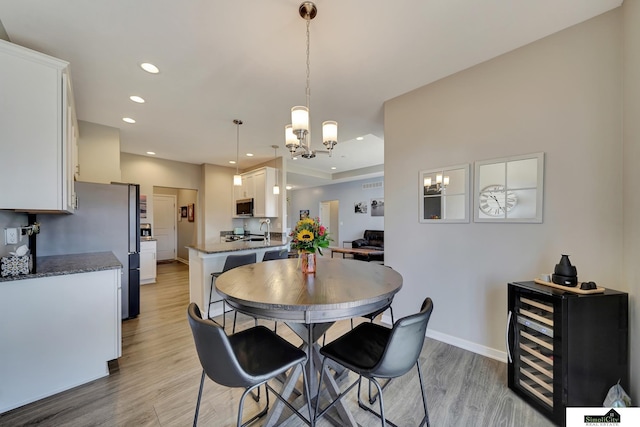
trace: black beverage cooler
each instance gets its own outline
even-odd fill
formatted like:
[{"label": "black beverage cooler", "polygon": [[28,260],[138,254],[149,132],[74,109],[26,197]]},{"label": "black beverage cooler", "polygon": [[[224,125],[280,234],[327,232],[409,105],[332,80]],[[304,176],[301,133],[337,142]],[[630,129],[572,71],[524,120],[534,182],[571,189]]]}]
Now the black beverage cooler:
[{"label": "black beverage cooler", "polygon": [[602,293],[583,295],[553,288],[533,282],[508,283],[508,319],[507,323],[508,387],[559,426],[564,426],[566,407],[601,407],[609,389],[619,381],[624,389],[629,390],[628,305],[628,294],[609,289]]}]

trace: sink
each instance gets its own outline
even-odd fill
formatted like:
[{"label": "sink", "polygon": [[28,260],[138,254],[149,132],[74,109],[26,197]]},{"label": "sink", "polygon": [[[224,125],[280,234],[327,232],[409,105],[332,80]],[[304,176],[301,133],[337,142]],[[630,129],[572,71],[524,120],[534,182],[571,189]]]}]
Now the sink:
[{"label": "sink", "polygon": [[264,241],[264,237],[249,237],[251,238],[246,238],[245,241]]}]

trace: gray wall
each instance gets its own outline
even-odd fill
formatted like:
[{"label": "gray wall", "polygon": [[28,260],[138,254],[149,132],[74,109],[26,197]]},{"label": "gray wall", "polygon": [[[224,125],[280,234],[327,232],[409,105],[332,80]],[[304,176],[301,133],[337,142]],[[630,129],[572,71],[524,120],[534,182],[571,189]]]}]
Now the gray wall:
[{"label": "gray wall", "polygon": [[[391,100],[385,104],[385,260],[404,276],[404,285],[393,304],[397,317],[416,311],[425,296],[432,296],[435,308],[428,332],[436,338],[505,361],[506,284],[510,281],[530,280],[553,269],[562,254],[570,254],[581,280],[592,280],[604,286],[625,291],[629,290],[621,274],[623,265],[622,88],[622,13],[618,9]],[[546,153],[543,224],[418,224],[418,175],[421,170],[541,151]],[[637,322],[630,331],[637,334]]]},{"label": "gray wall", "polygon": [[[300,215],[299,210],[309,209],[311,218],[319,216],[320,201],[339,200],[339,240],[352,240],[361,238],[365,229],[384,230],[384,216],[372,217],[370,203],[372,198],[384,198],[384,186],[372,189],[363,189],[363,184],[370,183],[384,182],[384,177],[378,177],[369,179],[335,184],[318,187],[296,190],[290,190],[286,193],[289,200],[288,211],[289,227],[293,228]],[[368,210],[366,214],[354,214],[354,204],[358,202],[367,202]],[[331,242],[332,246],[342,246],[341,241]]]},{"label": "gray wall", "polygon": [[640,193],[637,186],[640,181],[640,171],[638,164],[640,157],[640,94],[640,28],[640,1],[626,1],[623,3],[624,19],[623,23],[624,33],[624,149],[623,163],[624,191],[623,199],[624,233],[624,279],[631,294],[630,314],[632,328],[631,341],[632,381],[634,391],[633,396],[637,406],[640,390],[640,322],[640,257]]}]

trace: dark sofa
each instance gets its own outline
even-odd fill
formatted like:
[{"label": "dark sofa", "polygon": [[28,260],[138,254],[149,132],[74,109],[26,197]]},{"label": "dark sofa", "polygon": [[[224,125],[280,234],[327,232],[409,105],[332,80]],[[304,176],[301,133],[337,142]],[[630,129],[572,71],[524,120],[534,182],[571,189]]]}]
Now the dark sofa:
[{"label": "dark sofa", "polygon": [[[363,238],[352,241],[352,248],[372,249],[379,250],[384,250],[384,230],[364,230]],[[369,261],[373,260],[378,261],[384,261],[384,254],[376,255],[362,255],[354,254],[354,258],[360,260]]]}]

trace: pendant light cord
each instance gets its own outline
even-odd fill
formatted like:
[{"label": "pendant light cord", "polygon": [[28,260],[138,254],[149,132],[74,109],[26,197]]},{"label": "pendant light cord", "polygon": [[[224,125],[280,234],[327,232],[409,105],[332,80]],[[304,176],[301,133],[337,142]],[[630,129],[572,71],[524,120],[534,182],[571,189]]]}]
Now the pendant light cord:
[{"label": "pendant light cord", "polygon": [[234,119],[234,123],[236,124],[237,128],[237,142],[236,147],[237,145],[236,156],[236,175],[239,175],[239,169],[238,171],[239,165],[239,126],[243,124],[242,120],[236,119]]}]

